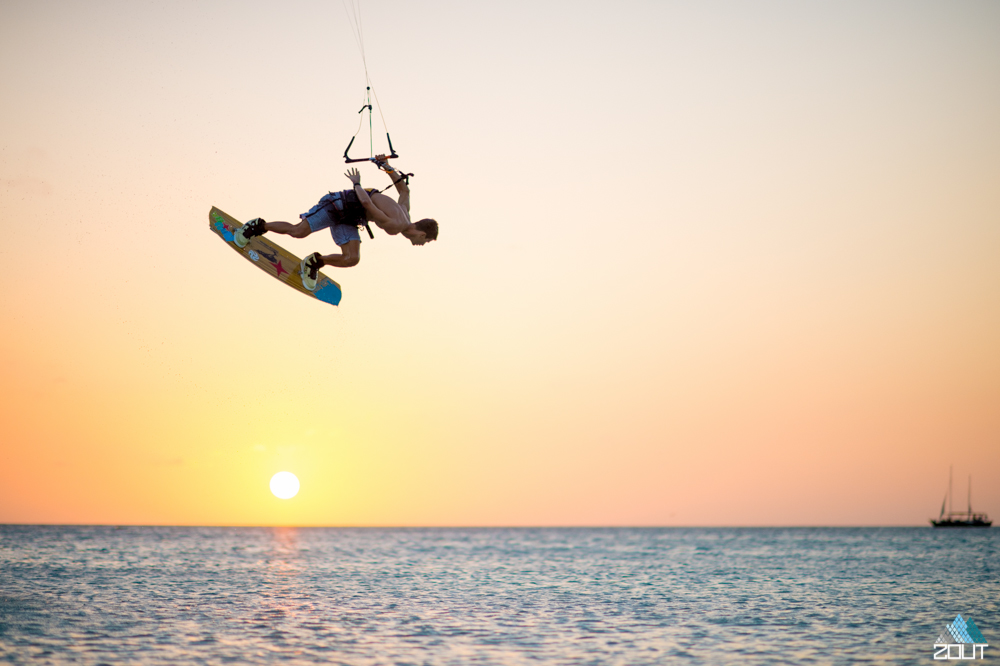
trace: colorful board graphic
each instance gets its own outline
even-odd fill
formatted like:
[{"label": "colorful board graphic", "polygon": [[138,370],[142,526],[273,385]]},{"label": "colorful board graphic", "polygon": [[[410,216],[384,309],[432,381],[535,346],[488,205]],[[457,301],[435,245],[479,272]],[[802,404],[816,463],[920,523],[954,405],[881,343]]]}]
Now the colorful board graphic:
[{"label": "colorful board graphic", "polygon": [[247,246],[241,249],[234,243],[234,232],[244,225],[218,208],[213,207],[209,214],[210,229],[223,239],[229,246],[270,275],[299,291],[317,299],[335,306],[340,303],[342,296],[340,285],[320,272],[315,291],[309,291],[303,285],[300,273],[301,259],[288,252],[265,237],[259,236],[251,239]]}]

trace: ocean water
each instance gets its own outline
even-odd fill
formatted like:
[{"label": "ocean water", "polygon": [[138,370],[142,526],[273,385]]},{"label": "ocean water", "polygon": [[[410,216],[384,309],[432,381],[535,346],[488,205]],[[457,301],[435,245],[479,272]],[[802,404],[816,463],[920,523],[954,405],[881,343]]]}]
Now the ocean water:
[{"label": "ocean water", "polygon": [[779,664],[932,663],[934,641],[957,614],[973,618],[989,642],[987,661],[997,661],[1000,649],[1000,530],[939,530],[929,528],[659,529],[340,529],[0,526],[0,662],[16,664],[264,664]]}]

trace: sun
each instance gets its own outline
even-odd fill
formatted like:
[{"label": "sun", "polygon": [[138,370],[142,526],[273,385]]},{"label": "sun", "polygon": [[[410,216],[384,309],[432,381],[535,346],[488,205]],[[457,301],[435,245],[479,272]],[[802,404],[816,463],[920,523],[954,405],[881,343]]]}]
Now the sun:
[{"label": "sun", "polygon": [[270,481],[270,489],[275,496],[281,499],[289,499],[295,496],[299,492],[300,484],[298,478],[290,472],[283,471],[275,474]]}]

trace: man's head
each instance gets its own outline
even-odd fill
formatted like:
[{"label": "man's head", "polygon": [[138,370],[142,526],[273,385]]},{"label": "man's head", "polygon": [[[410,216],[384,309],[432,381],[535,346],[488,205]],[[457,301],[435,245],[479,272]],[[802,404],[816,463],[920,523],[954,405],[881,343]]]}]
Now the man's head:
[{"label": "man's head", "polygon": [[409,239],[413,245],[422,245],[428,242],[436,240],[438,235],[438,224],[435,219],[426,218],[413,223],[411,229],[405,234]]}]

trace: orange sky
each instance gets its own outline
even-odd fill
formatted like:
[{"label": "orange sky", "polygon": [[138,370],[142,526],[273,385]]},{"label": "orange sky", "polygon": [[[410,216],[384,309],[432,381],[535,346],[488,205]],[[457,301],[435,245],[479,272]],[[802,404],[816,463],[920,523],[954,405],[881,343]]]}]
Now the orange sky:
[{"label": "orange sky", "polygon": [[[357,125],[365,74],[342,6],[336,3],[0,3],[0,221],[3,225],[0,348],[0,522],[49,523],[392,525],[917,525],[937,514],[952,464],[961,508],[971,472],[975,508],[1000,516],[1000,9],[995,3],[626,3],[364,3],[367,64],[404,169],[413,172],[413,213],[441,221],[441,240],[420,249],[383,234],[363,243],[360,267],[327,271],[345,290],[339,309],[305,298],[244,263],[206,228],[212,204],[240,218],[294,219],[326,192],[348,186],[340,154]],[[303,490],[287,502],[271,496],[267,480],[282,469],[298,474]],[[279,243],[299,255],[335,248],[323,233]],[[366,165],[365,185],[389,182]]]}]

